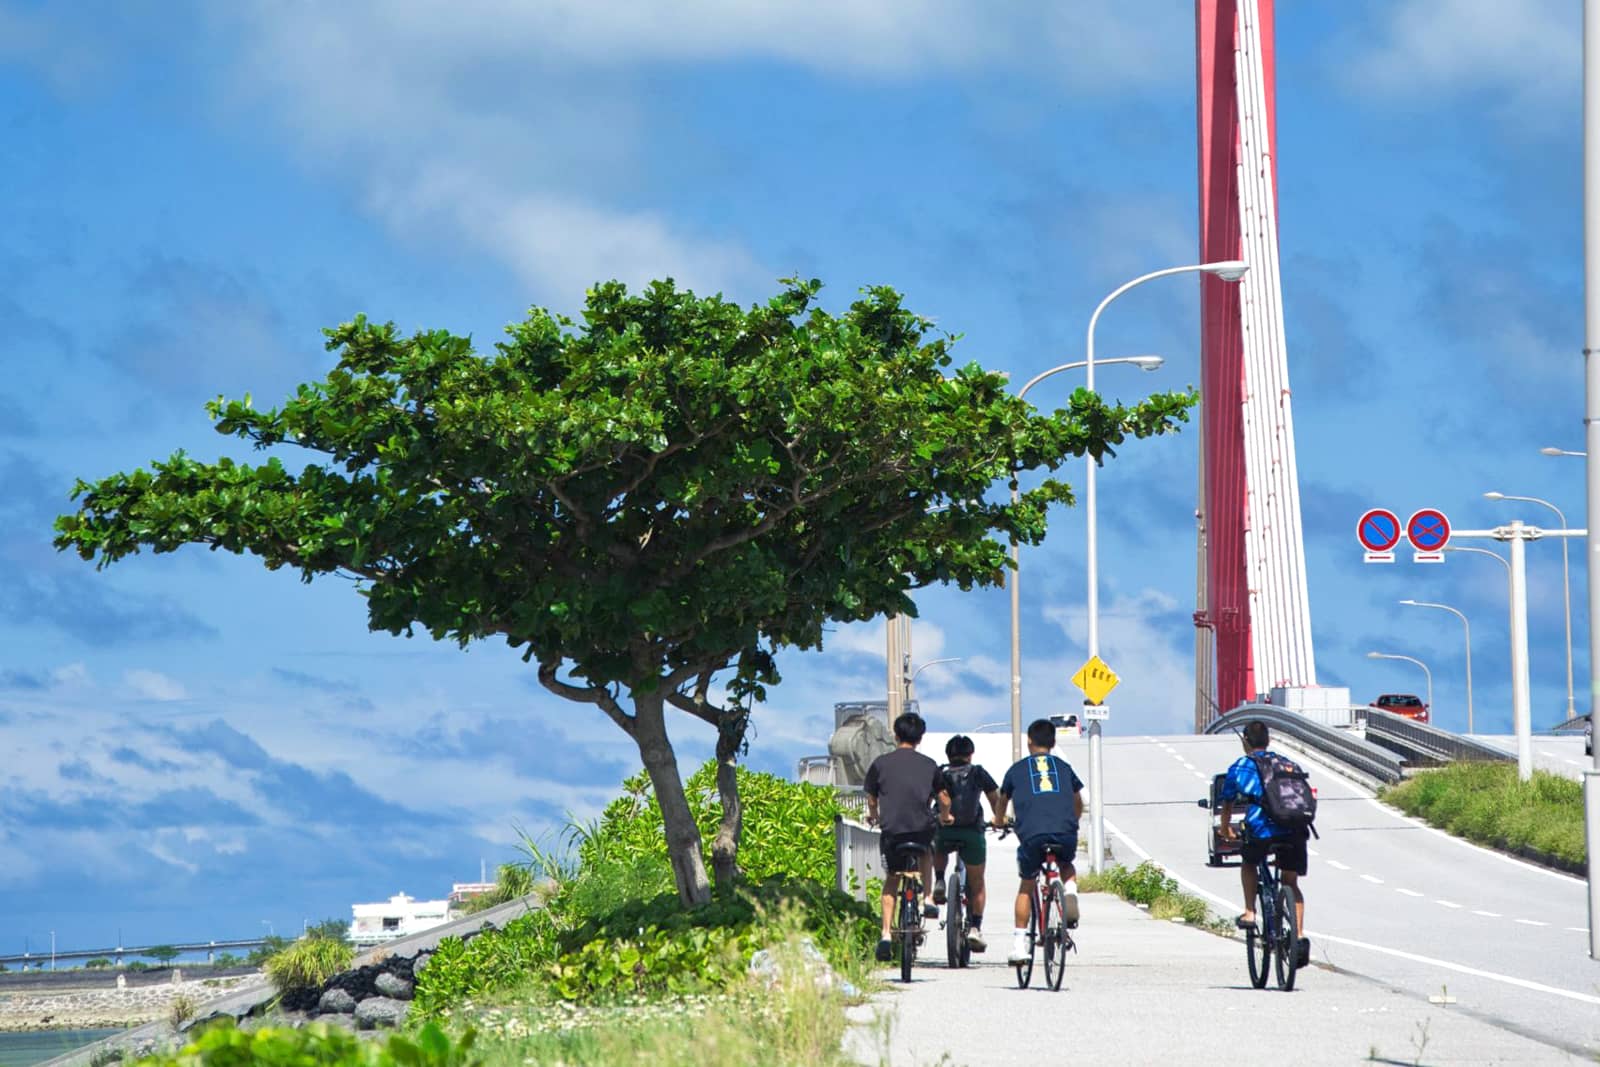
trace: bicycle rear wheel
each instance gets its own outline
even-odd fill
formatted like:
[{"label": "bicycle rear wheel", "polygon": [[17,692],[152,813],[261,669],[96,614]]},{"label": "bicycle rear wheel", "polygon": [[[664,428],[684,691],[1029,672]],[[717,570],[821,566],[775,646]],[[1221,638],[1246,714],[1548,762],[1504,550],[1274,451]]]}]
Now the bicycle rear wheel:
[{"label": "bicycle rear wheel", "polygon": [[1275,962],[1278,987],[1284,991],[1291,991],[1294,985],[1299,963],[1298,941],[1299,935],[1294,893],[1290,887],[1284,885],[1279,888],[1277,899]]},{"label": "bicycle rear wheel", "polygon": [[902,982],[910,983],[915,958],[917,935],[921,917],[920,893],[908,889],[902,892],[900,915],[900,966]]},{"label": "bicycle rear wheel", "polygon": [[1271,912],[1266,892],[1258,889],[1255,926],[1246,931],[1246,943],[1250,977],[1253,987],[1259,989],[1265,988],[1271,972],[1270,959],[1272,948],[1272,931],[1267,924]]},{"label": "bicycle rear wheel", "polygon": [[1040,900],[1036,889],[1032,897],[1032,905],[1028,928],[1028,956],[1025,962],[1015,965],[1019,987],[1026,989],[1030,983],[1034,965],[1034,957],[1038,944]]},{"label": "bicycle rear wheel", "polygon": [[1044,921],[1042,929],[1044,962],[1047,982],[1052,991],[1059,991],[1064,977],[1067,949],[1064,908],[1064,888],[1059,883],[1051,885],[1044,895]]},{"label": "bicycle rear wheel", "polygon": [[945,922],[947,941],[948,963],[951,968],[958,968],[965,965],[964,951],[966,947],[964,902],[959,877],[956,873],[951,873],[946,884],[946,911]]}]

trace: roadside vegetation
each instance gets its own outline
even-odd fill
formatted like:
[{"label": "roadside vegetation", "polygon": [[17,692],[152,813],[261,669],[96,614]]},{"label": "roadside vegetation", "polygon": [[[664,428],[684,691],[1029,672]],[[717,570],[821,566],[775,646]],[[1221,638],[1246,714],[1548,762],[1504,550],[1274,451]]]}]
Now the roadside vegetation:
[{"label": "roadside vegetation", "polygon": [[1383,800],[1438,828],[1483,845],[1515,852],[1532,849],[1568,864],[1582,865],[1586,860],[1582,788],[1580,784],[1536,769],[1529,783],[1519,781],[1515,764],[1463,762],[1424,772],[1379,794]]},{"label": "roadside vegetation", "polygon": [[[261,1062],[317,1063],[349,1067],[508,1067],[552,1063],[583,1067],[647,1061],[662,1067],[732,1067],[751,1063],[844,1065],[845,1006],[874,984],[870,956],[878,932],[871,908],[834,888],[833,820],[839,809],[834,790],[740,769],[745,868],[738,886],[718,889],[709,905],[691,910],[682,907],[650,779],[642,773],[624,782],[622,794],[594,822],[569,829],[548,848],[524,836],[524,861],[503,867],[496,895],[510,901],[538,887],[543,906],[467,942],[445,938],[418,976],[408,1030],[386,1042],[359,1041],[340,1030],[312,1023],[299,1031],[273,1027],[247,1035],[227,1027],[202,1033],[186,1053],[143,1061],[143,1067]],[[295,986],[315,980],[331,963],[328,952],[349,947],[330,937],[307,937],[282,950],[268,966]],[[689,779],[685,791],[697,825],[715,827],[722,821],[714,760]],[[758,952],[766,952],[764,967],[751,968]]]},{"label": "roadside vegetation", "polygon": [[1151,917],[1164,920],[1181,919],[1189,924],[1231,935],[1231,925],[1213,916],[1207,902],[1200,897],[1182,891],[1178,883],[1153,862],[1146,861],[1131,870],[1122,865],[1114,865],[1099,874],[1085,871],[1078,874],[1079,892],[1109,892],[1127,901],[1147,907]]}]

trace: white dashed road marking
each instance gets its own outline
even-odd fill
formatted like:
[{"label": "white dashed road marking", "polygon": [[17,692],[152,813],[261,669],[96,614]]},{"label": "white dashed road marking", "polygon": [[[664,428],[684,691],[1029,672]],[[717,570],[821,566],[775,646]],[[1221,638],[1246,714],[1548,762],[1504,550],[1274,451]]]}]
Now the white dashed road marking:
[{"label": "white dashed road marking", "polygon": [[1344,871],[1351,870],[1348,866],[1336,860],[1331,859],[1327,861],[1329,865],[1339,870]]},{"label": "white dashed road marking", "polygon": [[1421,892],[1405,888],[1397,888],[1397,892],[1415,898],[1420,898],[1425,895]]},{"label": "white dashed road marking", "polygon": [[1441,906],[1452,909],[1460,909],[1462,905],[1442,899],[1437,899],[1433,902]]},{"label": "white dashed road marking", "polygon": [[1374,884],[1380,885],[1384,884],[1384,880],[1368,874],[1362,874],[1361,877],[1364,880]]},{"label": "white dashed road marking", "polygon": [[1520,924],[1541,927],[1545,927],[1549,925],[1548,923],[1542,921],[1518,918],[1514,921]]},{"label": "white dashed road marking", "polygon": [[1496,913],[1489,911],[1473,909],[1473,914],[1485,917],[1496,918],[1502,917],[1500,913]]}]

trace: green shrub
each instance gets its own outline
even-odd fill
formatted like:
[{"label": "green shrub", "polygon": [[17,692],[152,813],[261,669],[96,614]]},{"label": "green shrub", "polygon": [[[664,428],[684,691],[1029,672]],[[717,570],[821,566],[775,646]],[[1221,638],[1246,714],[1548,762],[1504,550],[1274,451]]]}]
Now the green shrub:
[{"label": "green shrub", "polygon": [[83,965],[85,969],[94,970],[107,969],[112,966],[112,962],[109,958],[101,957],[97,957],[86,961]]},{"label": "green shrub", "polygon": [[1510,763],[1455,763],[1436,770],[1425,771],[1381,794],[1384,800],[1434,826],[1485,845],[1513,850],[1532,848],[1576,865],[1585,862],[1582,789],[1579,783],[1536,770],[1528,783],[1519,782],[1515,765]]},{"label": "green shrub", "polygon": [[281,993],[294,989],[319,988],[335,975],[349,968],[354,955],[354,948],[348,943],[324,937],[308,937],[300,940],[270,958],[266,963],[266,972],[274,987]]},{"label": "green shrub", "polygon": [[415,984],[413,1010],[421,1018],[436,1016],[463,1000],[506,989],[524,983],[557,961],[558,951],[554,916],[546,912],[531,912],[510,921],[498,930],[485,931],[468,943],[456,937],[442,939]]},{"label": "green shrub", "polygon": [[425,1025],[414,1038],[394,1034],[382,1043],[362,1040],[354,1034],[322,1023],[313,1023],[299,1030],[271,1026],[246,1033],[225,1022],[208,1026],[196,1040],[179,1051],[161,1054],[136,1061],[139,1067],[243,1067],[250,1064],[280,1065],[286,1067],[469,1067],[481,1061],[471,1053],[476,1035],[470,1030],[453,1042],[436,1024]]}]

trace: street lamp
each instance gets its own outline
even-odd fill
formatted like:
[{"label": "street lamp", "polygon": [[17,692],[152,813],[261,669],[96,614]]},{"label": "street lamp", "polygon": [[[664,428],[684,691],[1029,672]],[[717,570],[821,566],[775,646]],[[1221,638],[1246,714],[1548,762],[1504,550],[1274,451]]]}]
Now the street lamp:
[{"label": "street lamp", "polygon": [[[1574,688],[1569,556],[1567,539],[1562,537],[1563,587],[1564,597],[1568,704],[1567,715],[1569,721],[1576,717],[1574,697]],[[1484,494],[1485,498],[1492,501],[1515,501],[1533,503],[1546,507],[1556,514],[1562,528],[1568,527],[1564,512],[1551,502],[1538,497],[1510,495],[1492,491]]]},{"label": "street lamp", "polygon": [[907,680],[907,687],[906,700],[908,704],[916,699],[914,686],[916,677],[924,670],[935,665],[962,661],[962,657],[953,657],[932,660],[919,666],[912,672]]},{"label": "street lamp", "polygon": [[1587,453],[1583,451],[1575,451],[1567,450],[1551,447],[1540,448],[1541,454],[1548,456],[1563,456],[1585,458],[1587,457]]},{"label": "street lamp", "polygon": [[1447,611],[1459,617],[1464,625],[1466,644],[1466,681],[1468,724],[1467,734],[1474,734],[1473,686],[1472,679],[1472,649],[1470,625],[1466,615],[1457,609],[1443,604],[1406,599],[1398,602],[1402,605],[1432,608]]},{"label": "street lamp", "polygon": [[[1020,633],[1019,542],[1013,537],[1010,542],[1012,568],[1008,583],[1010,588],[1011,638],[1011,726],[1013,762],[1021,759],[1022,751],[1020,649]],[[1140,355],[1099,361],[1100,365],[1123,364],[1136,366],[1146,371],[1158,370],[1165,360],[1158,355]],[[1089,365],[1088,361],[1075,361],[1053,367],[1033,377],[1018,392],[1018,399],[1023,399],[1031,388],[1049,377],[1064,372],[1083,368]],[[1019,502],[1019,486],[1014,477],[1010,486],[1010,499],[1013,506]]]},{"label": "street lamp", "polygon": [[[1237,283],[1250,268],[1243,260],[1229,260],[1169,268],[1148,273],[1128,281],[1107,295],[1095,309],[1089,321],[1086,337],[1086,389],[1095,391],[1094,335],[1099,317],[1110,303],[1129,290],[1155,279],[1186,273],[1206,273],[1230,283]],[[1088,656],[1092,660],[1099,653],[1098,553],[1096,497],[1097,460],[1091,453],[1085,456],[1086,467],[1085,492]],[[1092,811],[1090,845],[1092,871],[1099,874],[1104,868],[1103,784],[1101,778],[1101,719],[1092,719],[1089,724],[1089,761],[1091,805]]]},{"label": "street lamp", "polygon": [[1415,664],[1423,670],[1427,679],[1428,706],[1431,714],[1433,699],[1431,671],[1421,660],[1407,656],[1395,654],[1389,654],[1373,651],[1368,653],[1368,658],[1379,659],[1401,660]]}]

